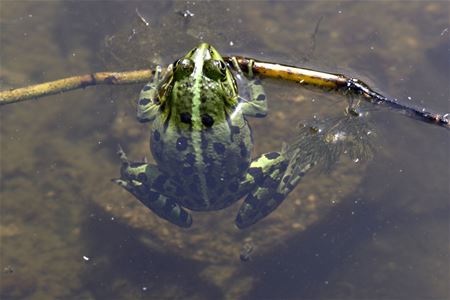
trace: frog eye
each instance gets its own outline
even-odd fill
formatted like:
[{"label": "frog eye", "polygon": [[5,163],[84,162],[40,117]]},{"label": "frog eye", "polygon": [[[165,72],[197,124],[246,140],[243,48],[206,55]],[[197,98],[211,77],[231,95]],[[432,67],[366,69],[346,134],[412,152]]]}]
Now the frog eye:
[{"label": "frog eye", "polygon": [[221,60],[213,60],[213,59],[205,61],[203,68],[204,75],[214,80],[219,80],[224,81],[226,78],[226,67],[225,63]]},{"label": "frog eye", "polygon": [[174,76],[176,80],[184,78],[192,73],[194,68],[194,64],[193,61],[187,58],[183,58],[178,60],[173,64],[174,66]]}]

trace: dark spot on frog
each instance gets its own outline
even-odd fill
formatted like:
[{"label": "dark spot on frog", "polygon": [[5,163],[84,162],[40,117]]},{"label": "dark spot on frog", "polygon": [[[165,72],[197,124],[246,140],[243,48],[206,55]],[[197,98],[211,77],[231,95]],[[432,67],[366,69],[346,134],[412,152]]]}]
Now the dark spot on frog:
[{"label": "dark spot on frog", "polygon": [[213,144],[213,147],[216,152],[216,153],[221,154],[223,154],[225,151],[225,146],[221,143],[217,143],[217,142]]},{"label": "dark spot on frog", "polygon": [[286,182],[286,187],[290,190],[294,189],[295,187],[295,185],[292,185],[289,181],[287,184]]},{"label": "dark spot on frog", "polygon": [[262,118],[266,116],[266,113],[256,113],[255,116],[257,118]]},{"label": "dark spot on frog", "polygon": [[264,175],[263,176],[262,168],[258,167],[250,167],[247,172],[254,178],[256,184],[260,184],[263,179]]},{"label": "dark spot on frog", "polygon": [[257,79],[252,83],[255,85],[261,85],[262,83],[261,79]]},{"label": "dark spot on frog", "polygon": [[202,95],[201,98],[201,102],[204,103],[209,99],[204,95]]},{"label": "dark spot on frog", "polygon": [[191,124],[191,114],[187,112],[182,112],[184,113],[180,113],[180,120],[182,123]]},{"label": "dark spot on frog", "polygon": [[248,153],[248,151],[246,146],[242,141],[240,144],[240,153],[241,157],[247,157]]},{"label": "dark spot on frog", "polygon": [[271,160],[275,159],[280,156],[280,153],[276,152],[271,152],[269,153],[268,153],[264,155],[267,159]]},{"label": "dark spot on frog", "polygon": [[151,89],[151,86],[149,85],[145,85],[142,90],[145,91],[147,91]]},{"label": "dark spot on frog", "polygon": [[142,98],[139,100],[139,104],[144,106],[150,103],[150,99],[148,98]]},{"label": "dark spot on frog", "polygon": [[203,161],[205,164],[206,165],[210,165],[214,163],[214,159],[206,155],[203,155]]},{"label": "dark spot on frog", "polygon": [[252,210],[256,207],[257,207],[257,203],[259,202],[258,198],[253,195],[254,194],[250,194],[246,197],[245,202],[246,203],[250,205]]},{"label": "dark spot on frog", "polygon": [[268,176],[267,179],[266,177],[262,186],[266,188],[273,189],[277,187],[278,185],[278,181],[277,181],[272,178]]},{"label": "dark spot on frog", "polygon": [[137,177],[137,180],[141,182],[142,183],[146,183],[147,181],[147,175],[144,173],[139,173]]},{"label": "dark spot on frog", "polygon": [[259,94],[256,99],[256,100],[260,101],[264,101],[266,98],[267,97],[263,94]]},{"label": "dark spot on frog", "polygon": [[214,125],[214,120],[211,116],[207,114],[203,114],[201,117],[203,125],[207,127],[212,127],[213,123]]},{"label": "dark spot on frog", "polygon": [[153,137],[154,141],[159,141],[160,139],[160,134],[158,130],[155,130],[153,134]]},{"label": "dark spot on frog", "polygon": [[234,134],[239,134],[240,132],[240,128],[237,126],[233,126],[235,125],[231,126],[231,133]]},{"label": "dark spot on frog", "polygon": [[287,183],[290,179],[291,177],[292,176],[288,175],[284,177],[282,181],[284,182],[282,183]]},{"label": "dark spot on frog", "polygon": [[176,149],[179,151],[183,151],[187,149],[187,138],[183,137],[181,137],[177,139],[176,145]]}]

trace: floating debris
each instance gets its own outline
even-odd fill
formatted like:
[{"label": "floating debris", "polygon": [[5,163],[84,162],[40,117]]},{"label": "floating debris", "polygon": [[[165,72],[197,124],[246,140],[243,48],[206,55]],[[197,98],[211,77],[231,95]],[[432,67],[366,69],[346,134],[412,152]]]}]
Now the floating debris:
[{"label": "floating debris", "polygon": [[195,14],[189,10],[187,8],[186,10],[180,11],[177,13],[186,19],[190,18],[194,16],[195,16]]},{"label": "floating debris", "polygon": [[150,25],[149,21],[147,21],[143,15],[139,12],[137,8],[135,9],[136,13],[141,21],[146,25],[144,26],[148,26]]},{"label": "floating debris", "polygon": [[240,260],[243,262],[247,262],[251,260],[251,253],[253,252],[254,248],[253,244],[250,239],[249,241],[245,241],[241,248],[240,253]]}]

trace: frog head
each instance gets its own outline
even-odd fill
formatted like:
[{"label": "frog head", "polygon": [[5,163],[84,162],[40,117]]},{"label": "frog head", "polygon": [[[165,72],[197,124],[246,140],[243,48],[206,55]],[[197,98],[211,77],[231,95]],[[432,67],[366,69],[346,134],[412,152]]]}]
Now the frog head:
[{"label": "frog head", "polygon": [[166,87],[164,111],[170,118],[170,123],[175,124],[180,128],[187,128],[200,130],[211,127],[221,122],[225,122],[227,117],[231,114],[238,101],[238,94],[236,82],[229,68],[221,56],[214,47],[206,43],[202,43],[190,51],[183,57],[174,62],[171,67],[171,75],[165,85]]}]

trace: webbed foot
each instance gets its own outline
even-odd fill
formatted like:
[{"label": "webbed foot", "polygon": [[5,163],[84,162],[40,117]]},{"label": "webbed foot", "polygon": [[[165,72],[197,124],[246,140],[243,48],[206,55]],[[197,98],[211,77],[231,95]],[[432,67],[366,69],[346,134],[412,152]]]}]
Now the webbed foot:
[{"label": "webbed foot", "polygon": [[248,171],[253,180],[256,187],[249,193],[239,211],[236,220],[236,225],[241,229],[245,228],[257,222],[268,215],[278,207],[295,187],[308,170],[312,167],[312,164],[303,164],[298,154],[293,153],[287,154],[284,146],[281,153],[275,152],[264,154],[252,163]]}]

